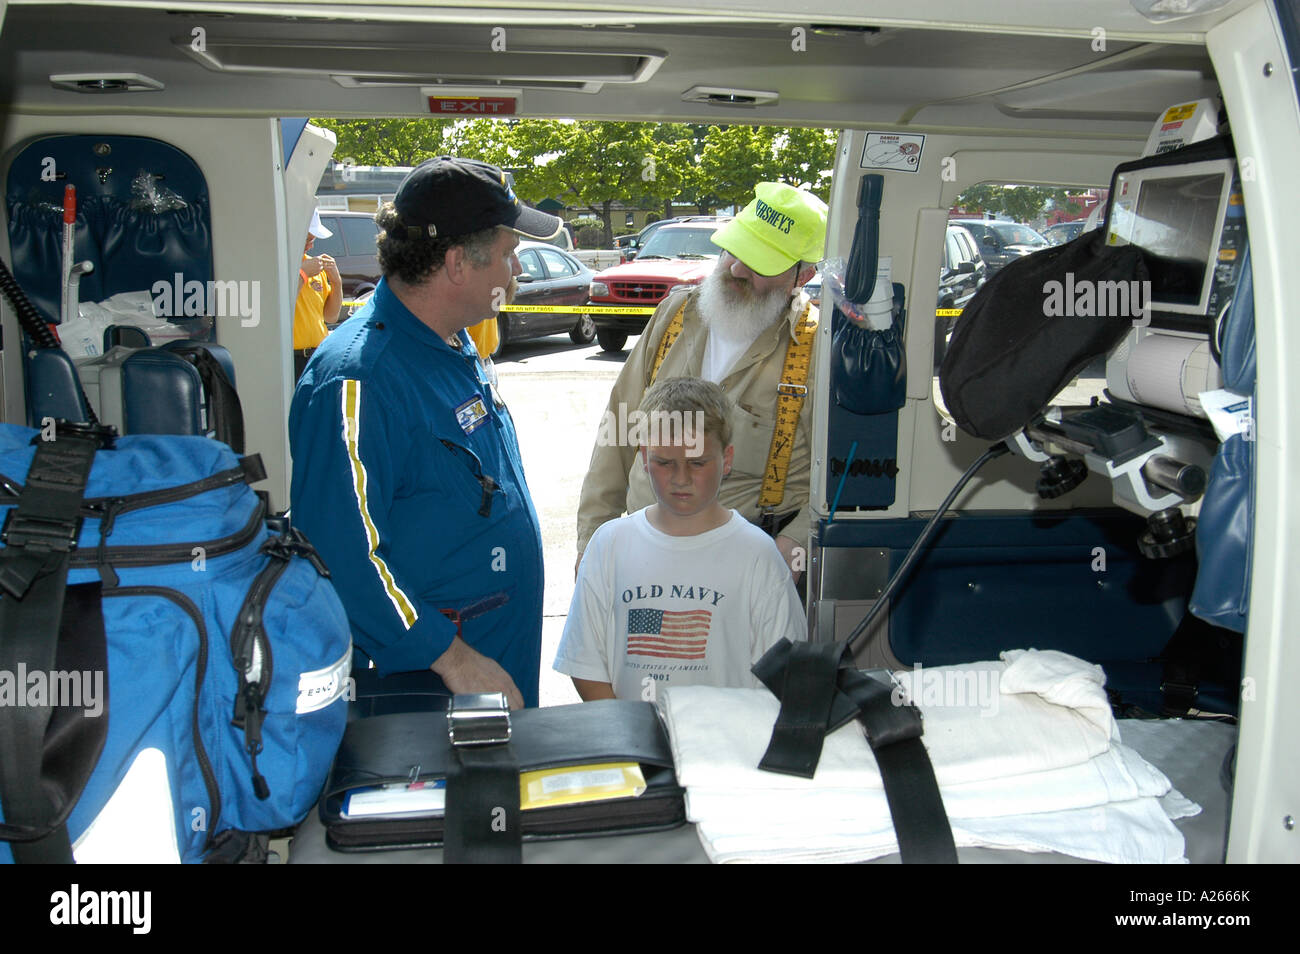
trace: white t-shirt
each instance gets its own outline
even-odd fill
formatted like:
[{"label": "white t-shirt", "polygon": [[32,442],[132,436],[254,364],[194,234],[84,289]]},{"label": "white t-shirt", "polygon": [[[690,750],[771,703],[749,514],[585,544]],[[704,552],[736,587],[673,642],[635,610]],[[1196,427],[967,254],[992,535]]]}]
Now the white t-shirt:
[{"label": "white t-shirt", "polygon": [[668,686],[700,684],[722,687],[759,687],[749,668],[780,638],[806,639],[805,616],[787,566],[773,540],[733,510],[727,524],[700,535],[673,537],[651,526],[644,510],[603,524],[593,536],[583,556],[563,636],[554,665],[555,670],[580,679],[611,683],[618,698],[654,700]]},{"label": "white t-shirt", "polygon": [[716,325],[711,325],[708,330],[703,358],[701,376],[707,380],[720,384],[742,356],[756,340],[762,329],[756,329],[753,334],[742,333],[740,337],[730,337],[725,329]]}]

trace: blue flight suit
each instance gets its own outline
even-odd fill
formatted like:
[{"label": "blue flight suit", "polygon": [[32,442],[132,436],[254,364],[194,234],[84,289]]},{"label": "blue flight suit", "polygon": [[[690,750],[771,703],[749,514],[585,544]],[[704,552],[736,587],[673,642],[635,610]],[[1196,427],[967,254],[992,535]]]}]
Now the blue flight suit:
[{"label": "blue flight suit", "polygon": [[381,279],[370,302],[325,339],[311,359],[296,388],[289,417],[292,516],[324,558],[349,617],[356,646],[374,661],[381,675],[427,669],[451,644],[457,625],[440,611],[455,610],[467,615],[461,634],[470,647],[503,665],[530,707],[538,704],[543,586],[543,556],[539,522],[527,488],[513,422],[504,405],[497,405],[468,335],[461,330],[458,350],[414,316]]}]

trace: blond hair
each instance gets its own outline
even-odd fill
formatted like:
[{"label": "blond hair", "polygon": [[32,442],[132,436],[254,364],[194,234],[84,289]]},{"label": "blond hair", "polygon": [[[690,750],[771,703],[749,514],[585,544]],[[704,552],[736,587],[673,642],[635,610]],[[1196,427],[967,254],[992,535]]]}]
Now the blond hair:
[{"label": "blond hair", "polygon": [[732,436],[732,403],[719,385],[700,378],[677,377],[658,380],[644,394],[639,410],[652,419],[668,417],[679,412],[685,421],[685,414],[696,414],[696,420],[702,420],[703,434],[717,437],[723,449],[730,445]]}]

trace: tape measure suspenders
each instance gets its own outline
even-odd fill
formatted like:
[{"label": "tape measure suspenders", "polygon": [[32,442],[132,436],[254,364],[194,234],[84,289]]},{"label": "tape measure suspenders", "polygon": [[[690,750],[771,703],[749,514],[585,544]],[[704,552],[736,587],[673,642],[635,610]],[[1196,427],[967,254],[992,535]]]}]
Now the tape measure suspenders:
[{"label": "tape measure suspenders", "polygon": [[[808,393],[807,381],[811,368],[813,346],[818,322],[812,311],[811,302],[807,302],[795,325],[795,341],[788,343],[777,394],[776,422],[766,464],[758,503],[761,513],[761,527],[771,534],[775,529],[775,507],[782,502],[800,414]],[[660,339],[652,366],[650,382],[654,381],[669,350],[680,334],[684,323],[685,300],[683,301]]]}]

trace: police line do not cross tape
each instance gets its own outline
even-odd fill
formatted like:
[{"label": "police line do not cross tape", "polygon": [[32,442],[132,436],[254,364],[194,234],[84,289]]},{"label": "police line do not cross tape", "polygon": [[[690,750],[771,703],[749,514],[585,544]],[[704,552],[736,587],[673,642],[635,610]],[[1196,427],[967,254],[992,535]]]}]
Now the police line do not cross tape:
[{"label": "police line do not cross tape", "polygon": [[[649,315],[655,312],[657,306],[610,306],[588,305],[555,306],[539,305],[519,305],[512,304],[501,307],[501,311],[512,313],[564,313],[587,314],[638,315]],[[936,309],[936,317],[959,317],[962,313],[962,309]],[[344,301],[342,306],[355,308],[364,305],[367,301]]]}]

